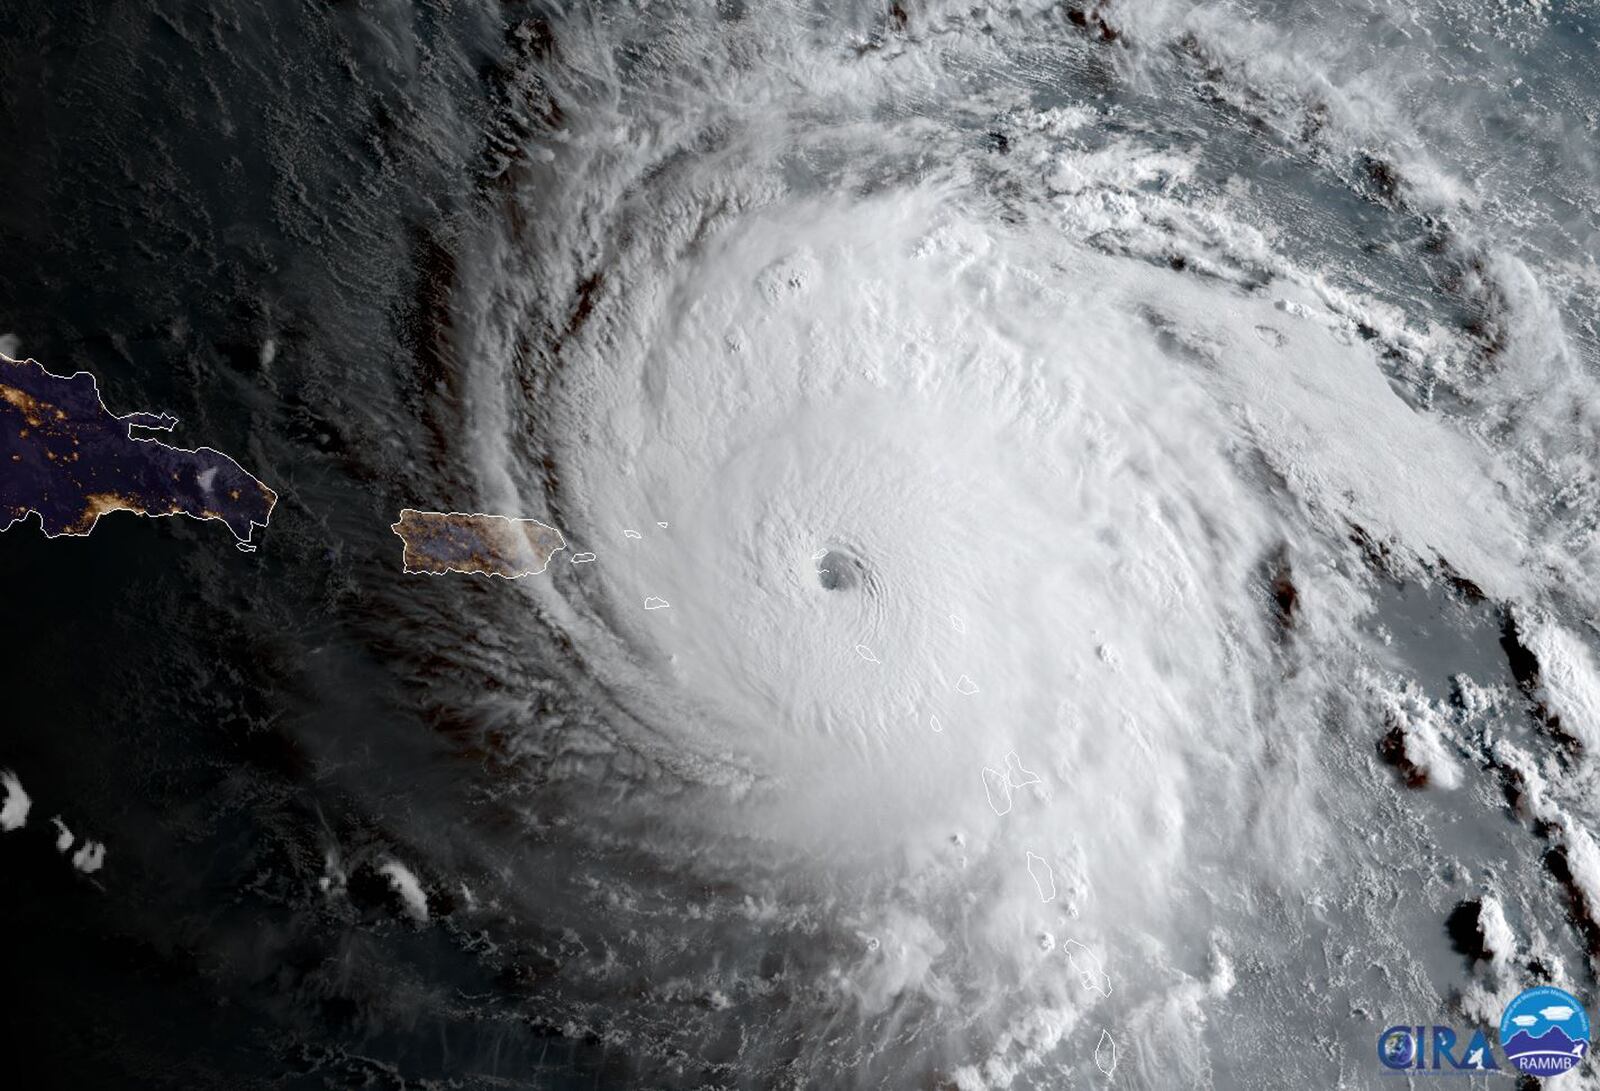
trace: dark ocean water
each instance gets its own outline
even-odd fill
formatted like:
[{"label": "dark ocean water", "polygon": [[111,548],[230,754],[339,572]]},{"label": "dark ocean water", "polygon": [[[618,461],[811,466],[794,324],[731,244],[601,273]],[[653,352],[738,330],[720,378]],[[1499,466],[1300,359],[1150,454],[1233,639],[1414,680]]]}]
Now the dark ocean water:
[{"label": "dark ocean water", "polygon": [[[182,418],[180,440],[222,448],[281,490],[271,558],[221,549],[213,525],[109,519],[89,539],[46,541],[30,526],[1,541],[8,599],[6,763],[25,777],[35,821],[5,843],[6,1033],[11,1068],[28,1086],[359,1086],[500,1070],[522,1086],[591,1086],[606,1060],[581,1044],[508,1031],[464,1001],[454,1015],[407,995],[409,979],[448,995],[489,996],[504,988],[440,930],[414,935],[390,918],[381,881],[360,908],[331,915],[316,896],[326,837],[370,841],[417,792],[448,791],[462,757],[442,742],[377,618],[396,574],[389,524],[410,476],[435,472],[441,455],[429,431],[451,426],[428,355],[454,217],[478,200],[484,133],[493,127],[495,66],[505,55],[502,14],[307,5],[280,6],[12,5],[0,16],[7,74],[3,123],[15,170],[4,201],[4,326],[53,371],[91,370],[114,412],[161,404]],[[72,871],[37,828],[52,813],[107,845],[114,864],[90,880]],[[463,111],[448,134],[425,111],[448,102]]]},{"label": "dark ocean water", "polygon": [[[1372,1042],[1389,1023],[1490,1022],[1518,987],[1551,981],[1592,997],[1600,887],[1595,559],[1600,207],[1600,19],[1587,4],[925,6],[921,5],[11,4],[0,10],[6,193],[0,204],[0,332],[55,372],[92,371],[112,411],[171,411],[180,441],[225,450],[281,496],[259,554],[238,553],[218,525],[109,516],[89,538],[45,540],[32,523],[1,534],[1,758],[34,800],[27,828],[0,835],[0,984],[7,1069],[27,1087],[1379,1087]],[[519,582],[404,577],[390,524],[403,506],[540,517],[600,561]],[[978,772],[1014,753],[1044,780],[1005,817],[989,813]],[[1518,945],[1477,960],[1445,922],[1488,898]],[[1108,999],[1079,989],[1057,942],[1076,936],[1096,949],[1117,986]],[[52,846],[51,815],[108,847],[103,869],[80,875]],[[415,921],[381,869],[397,861],[420,879],[429,919]],[[1050,858],[1061,898],[1041,908],[1022,853]],[[673,600],[660,629],[638,622],[643,594]],[[828,550],[853,564],[844,585],[813,570]],[[1102,1033],[1118,1041],[1114,1077],[1093,1062]],[[970,672],[988,705],[949,696]]]}]

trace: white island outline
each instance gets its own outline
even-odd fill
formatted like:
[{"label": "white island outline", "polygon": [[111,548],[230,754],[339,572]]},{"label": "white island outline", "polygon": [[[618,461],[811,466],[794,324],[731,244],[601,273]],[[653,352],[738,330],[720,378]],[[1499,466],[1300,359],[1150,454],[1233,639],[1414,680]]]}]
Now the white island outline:
[{"label": "white island outline", "polygon": [[[257,552],[256,530],[266,531],[280,495],[224,451],[205,445],[187,448],[172,442],[135,434],[135,429],[171,435],[180,423],[180,418],[166,411],[133,411],[119,414],[109,410],[94,373],[82,369],[65,375],[54,372],[34,357],[14,357],[0,351],[0,363],[22,366],[36,365],[47,378],[70,382],[87,379],[101,410],[110,418],[126,427],[128,442],[153,445],[179,455],[214,456],[230,464],[242,475],[259,486],[269,499],[261,522],[250,518],[248,532],[242,538],[228,526],[239,552]],[[227,526],[227,518],[217,513],[198,514],[185,510],[154,511],[124,503],[111,503],[96,510],[90,523],[83,530],[71,529],[51,533],[46,527],[44,511],[31,507],[0,526],[0,534],[35,517],[46,539],[90,536],[104,516],[117,512],[129,512],[142,517],[154,519],[182,516],[200,523],[218,521]]]},{"label": "white island outline", "polygon": [[[398,521],[390,525],[390,529],[403,543],[402,567],[406,574],[444,577],[452,574],[479,575],[511,581],[544,573],[556,554],[567,549],[567,543],[558,529],[531,518],[477,512],[437,511],[406,507],[400,509]],[[510,574],[473,567],[460,567],[449,560],[434,558],[442,570],[413,566],[410,557],[412,546],[401,529],[408,515],[443,521],[459,519],[484,521],[493,527],[503,523],[508,530],[533,528],[554,535],[556,544],[550,548],[537,568],[527,565],[514,566],[517,570]],[[419,555],[426,556],[419,548]]]}]

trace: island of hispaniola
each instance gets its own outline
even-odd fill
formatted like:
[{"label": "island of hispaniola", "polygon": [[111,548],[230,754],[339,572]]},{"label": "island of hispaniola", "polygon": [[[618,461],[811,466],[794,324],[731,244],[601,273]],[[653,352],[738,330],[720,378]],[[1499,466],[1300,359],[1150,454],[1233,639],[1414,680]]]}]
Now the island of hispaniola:
[{"label": "island of hispaniola", "polygon": [[278,495],[224,453],[204,446],[191,450],[134,434],[134,428],[170,433],[179,423],[171,414],[140,412],[116,415],[105,406],[93,375],[82,371],[65,376],[55,374],[33,359],[18,360],[0,353],[0,532],[37,513],[46,537],[89,535],[101,516],[119,510],[150,517],[177,515],[225,523],[241,550],[252,551],[254,531],[267,526]]}]

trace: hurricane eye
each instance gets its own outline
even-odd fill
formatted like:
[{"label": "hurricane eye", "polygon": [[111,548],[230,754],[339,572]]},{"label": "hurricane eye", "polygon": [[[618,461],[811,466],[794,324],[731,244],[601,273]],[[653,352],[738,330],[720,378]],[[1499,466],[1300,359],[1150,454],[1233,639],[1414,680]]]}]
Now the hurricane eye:
[{"label": "hurricane eye", "polygon": [[859,585],[862,574],[862,563],[849,552],[837,549],[830,549],[816,564],[818,582],[825,591],[848,591]]}]

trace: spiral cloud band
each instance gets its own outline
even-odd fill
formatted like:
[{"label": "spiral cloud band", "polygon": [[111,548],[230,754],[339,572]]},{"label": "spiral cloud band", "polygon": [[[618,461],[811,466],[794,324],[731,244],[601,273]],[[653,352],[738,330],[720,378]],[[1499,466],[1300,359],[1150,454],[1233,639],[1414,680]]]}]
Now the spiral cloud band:
[{"label": "spiral cloud band", "polygon": [[[1502,201],[1348,71],[1362,46],[1199,8],[865,6],[839,20],[781,3],[572,15],[528,37],[524,142],[504,165],[502,214],[484,225],[453,297],[475,504],[556,524],[575,553],[511,589],[514,639],[481,659],[539,701],[508,713],[500,689],[476,702],[512,727],[520,770],[562,806],[559,837],[605,910],[571,926],[586,953],[559,960],[568,1032],[612,1036],[676,1076],[871,1085],[1047,1086],[1113,1074],[1138,1086],[1242,1085],[1249,1050],[1214,1043],[1263,1024],[1364,1057],[1370,1048],[1350,1011],[1407,1004],[1489,1012],[1512,980],[1493,958],[1447,986],[1428,967],[1454,898],[1499,908],[1528,889],[1518,925],[1560,974],[1587,972],[1537,848],[1554,840],[1582,914],[1600,908],[1600,860],[1583,826],[1593,660],[1578,622],[1591,598],[1590,384],[1547,283],[1593,294],[1597,281],[1534,271],[1496,227]],[[1482,875],[1430,871],[1462,829],[1490,829],[1510,787],[1526,824]],[[1539,688],[1564,727],[1523,715],[1516,695]]]}]

